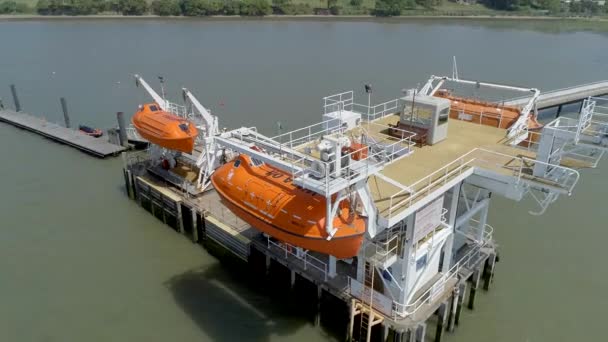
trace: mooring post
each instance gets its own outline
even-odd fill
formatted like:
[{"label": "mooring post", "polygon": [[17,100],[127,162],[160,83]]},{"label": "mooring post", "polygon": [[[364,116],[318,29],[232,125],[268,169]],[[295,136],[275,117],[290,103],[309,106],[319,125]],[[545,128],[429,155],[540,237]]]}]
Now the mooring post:
[{"label": "mooring post", "polygon": [[197,215],[196,211],[193,206],[191,211],[192,221],[192,229],[193,233],[192,238],[193,242],[198,242],[198,228]]},{"label": "mooring post", "polygon": [[71,128],[70,120],[68,111],[67,102],[65,98],[61,96],[60,101],[64,117],[65,125],[66,128]]},{"label": "mooring post", "polygon": [[438,313],[438,319],[435,337],[435,342],[441,342],[444,330],[444,327],[447,315],[448,309],[448,302],[446,301],[439,306]]},{"label": "mooring post", "polygon": [[117,112],[117,118],[119,129],[119,139],[120,145],[124,147],[128,147],[128,139],[126,129],[126,124],[124,118],[124,113],[122,112]]},{"label": "mooring post", "polygon": [[404,329],[400,329],[399,331],[395,330],[393,341],[394,342],[406,342],[406,333]]},{"label": "mooring post", "polygon": [[467,282],[460,284],[459,289],[459,295],[454,321],[455,325],[459,325],[462,309],[464,302],[466,292]]},{"label": "mooring post", "polygon": [[496,259],[496,256],[493,252],[489,257],[485,268],[484,275],[484,290],[488,291],[493,278]]},{"label": "mooring post", "polygon": [[125,184],[128,196],[130,199],[134,199],[134,191],[132,182],[131,171],[128,169],[122,169],[124,170],[125,178]]},{"label": "mooring post", "polygon": [[181,234],[184,234],[183,217],[182,213],[181,202],[177,201],[179,202],[176,202],[176,210],[178,230]]},{"label": "mooring post", "polygon": [[425,341],[426,329],[426,323],[421,323],[416,327],[415,334],[415,342],[423,342]]},{"label": "mooring post", "polygon": [[270,274],[271,259],[270,255],[266,254],[265,257],[266,273],[267,278]]},{"label": "mooring post", "polygon": [[296,274],[294,270],[290,270],[290,290],[293,291],[295,290]]},{"label": "mooring post", "polygon": [[318,285],[317,286],[317,296],[316,307],[315,322],[315,326],[319,326],[320,325],[321,315],[321,305],[322,295],[323,289],[320,284]]},{"label": "mooring post", "polygon": [[348,324],[346,328],[345,341],[350,342],[352,341],[352,336],[354,327],[354,323],[353,321],[354,319],[355,301],[356,300],[352,299],[347,303],[348,307],[349,315],[349,319]]},{"label": "mooring post", "polygon": [[459,301],[459,297],[460,289],[459,287],[456,287],[453,292],[452,298],[451,301],[450,310],[447,329],[449,332],[453,332],[455,327],[455,318]]},{"label": "mooring post", "polygon": [[390,328],[388,324],[384,324],[382,325],[383,329],[382,341],[384,342],[388,341],[388,337],[390,332]]},{"label": "mooring post", "polygon": [[472,281],[470,289],[469,296],[468,308],[472,310],[474,309],[474,305],[476,293],[477,288],[478,289],[481,276],[481,266],[473,273],[471,281]]},{"label": "mooring post", "polygon": [[353,299],[350,300],[349,311],[349,323],[347,332],[346,341],[349,342],[353,340],[354,323],[354,319],[356,315],[356,301]]},{"label": "mooring post", "polygon": [[15,105],[15,109],[18,113],[19,112],[21,111],[21,107],[19,99],[17,93],[16,88],[14,84],[11,84],[10,87],[13,98],[13,100]]},{"label": "mooring post", "polygon": [[419,326],[416,326],[416,327],[408,329],[405,333],[402,338],[402,342],[416,342],[417,332],[417,327]]}]

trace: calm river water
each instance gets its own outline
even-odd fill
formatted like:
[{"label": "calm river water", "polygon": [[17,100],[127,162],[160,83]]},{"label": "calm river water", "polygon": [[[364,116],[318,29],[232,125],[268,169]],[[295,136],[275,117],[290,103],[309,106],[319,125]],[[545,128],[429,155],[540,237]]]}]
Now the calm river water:
[{"label": "calm river water", "polygon": [[[130,113],[148,97],[133,84],[132,73],[140,73],[155,85],[157,75],[165,76],[169,95],[178,100],[181,87],[186,86],[219,115],[222,126],[253,125],[270,134],[279,119],[286,130],[320,120],[321,96],[353,88],[359,92],[365,82],[374,85],[373,103],[399,96],[401,89],[423,83],[430,74],[450,74],[452,56],[457,55],[461,77],[532,86],[547,90],[608,78],[608,29],[605,24],[579,24],[552,22],[414,20],[402,22],[213,21],[107,20],[91,21],[49,21],[0,22],[0,98],[10,105],[9,83],[17,84],[24,110],[58,122],[62,120],[58,97],[67,96],[73,122],[103,127],[114,126],[116,110]],[[333,336],[244,283],[201,248],[169,230],[124,195],[120,159],[99,160],[0,123],[0,341],[299,341],[334,340]],[[466,311],[463,323],[447,341],[605,341],[608,271],[606,263],[608,163],[604,161],[598,169],[586,171],[572,198],[562,198],[541,217],[528,215],[532,202],[517,203],[495,199],[489,216],[502,251],[494,288],[481,296],[475,311]]]}]

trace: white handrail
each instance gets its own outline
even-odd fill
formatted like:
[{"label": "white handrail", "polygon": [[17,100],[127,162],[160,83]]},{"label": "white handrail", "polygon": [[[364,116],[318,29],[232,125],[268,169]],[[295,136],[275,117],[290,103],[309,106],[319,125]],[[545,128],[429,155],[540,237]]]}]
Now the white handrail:
[{"label": "white handrail", "polygon": [[[519,165],[510,165],[516,179],[516,184],[519,184],[524,174],[524,165],[533,164],[542,164],[548,166],[553,169],[560,169],[566,175],[560,184],[559,180],[554,180],[557,184],[563,186],[570,194],[580,177],[578,171],[558,165],[548,163],[525,157],[519,157],[505,154],[480,148],[475,148],[469,152],[410,185],[408,189],[401,190],[394,194],[390,198],[388,212],[388,220],[392,217],[394,211],[401,210],[411,206],[418,197],[430,194],[431,190],[440,184],[445,185],[450,178],[456,174],[460,175],[466,168],[474,166],[482,167],[492,165],[492,163],[474,155],[481,153],[505,158],[509,161],[518,161]],[[410,194],[406,198],[396,203],[393,203],[397,197],[405,195],[406,193]],[[506,165],[496,164],[499,168],[504,168]],[[423,186],[420,189],[416,190],[419,186]],[[441,176],[434,180],[437,175]],[[475,164],[480,162],[480,165]]]},{"label": "white handrail", "polygon": [[403,304],[393,300],[393,318],[401,317],[402,318],[416,313],[423,305],[432,303],[435,298],[431,295],[438,287],[442,287],[451,280],[457,277],[461,269],[466,266],[471,266],[471,261],[478,257],[481,253],[481,249],[485,246],[487,241],[484,241],[484,243],[475,247],[458,261],[427,290],[414,302],[409,304]]},{"label": "white handrail", "polygon": [[297,250],[297,247],[285,242],[281,242],[277,243],[271,240],[270,236],[267,236],[267,248],[269,249],[273,246],[277,247],[283,251],[286,259],[289,254],[300,260],[302,260],[304,269],[305,271],[308,267],[312,267],[322,273],[325,281],[327,281],[327,264],[319,259],[313,256],[308,254],[308,251],[304,251],[301,256],[293,252],[293,251]]}]

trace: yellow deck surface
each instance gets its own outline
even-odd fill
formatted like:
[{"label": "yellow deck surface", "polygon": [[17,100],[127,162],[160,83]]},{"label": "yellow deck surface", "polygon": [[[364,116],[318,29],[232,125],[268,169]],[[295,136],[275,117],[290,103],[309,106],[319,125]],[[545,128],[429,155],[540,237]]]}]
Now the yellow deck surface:
[{"label": "yellow deck surface", "polygon": [[[460,161],[449,167],[443,168],[448,164],[477,148],[497,152],[503,155],[482,152],[470,154],[462,162],[472,161],[470,165],[475,166],[482,162],[486,168],[490,168],[505,174],[513,174],[519,170],[519,157],[535,158],[535,152],[522,148],[509,146],[506,138],[507,130],[458,120],[450,119],[447,139],[432,146],[414,147],[414,153],[389,165],[383,170],[382,174],[402,184],[410,187],[415,191],[427,188],[429,184],[438,179],[445,178],[446,173],[461,167]],[[411,195],[379,177],[373,176],[369,181],[370,190],[377,206],[381,213],[386,214],[391,204],[390,197],[402,191],[400,195],[393,198],[392,206],[407,198]],[[398,115],[391,115],[375,122],[382,124],[394,124],[399,120]],[[399,210],[408,207],[407,202]],[[433,175],[437,170],[441,171]]]}]

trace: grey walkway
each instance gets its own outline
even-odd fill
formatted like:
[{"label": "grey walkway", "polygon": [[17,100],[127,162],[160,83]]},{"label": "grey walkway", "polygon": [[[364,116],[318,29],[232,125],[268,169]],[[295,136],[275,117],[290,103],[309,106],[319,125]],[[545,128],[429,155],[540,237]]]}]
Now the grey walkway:
[{"label": "grey walkway", "polygon": [[[546,92],[542,92],[537,101],[538,108],[540,109],[558,106],[562,104],[577,102],[589,97],[608,95],[608,80],[606,81],[602,81],[581,85]],[[506,105],[524,106],[528,101],[530,97],[523,97],[514,99],[505,102]]]},{"label": "grey walkway", "polygon": [[47,121],[41,118],[21,112],[17,112],[10,110],[0,110],[0,121],[8,123],[15,126],[32,132],[64,144],[69,145],[87,153],[103,158],[107,156],[117,155],[126,149],[121,146],[112,144],[106,141],[105,137],[99,138],[95,138],[84,134],[76,130],[70,129]]}]

